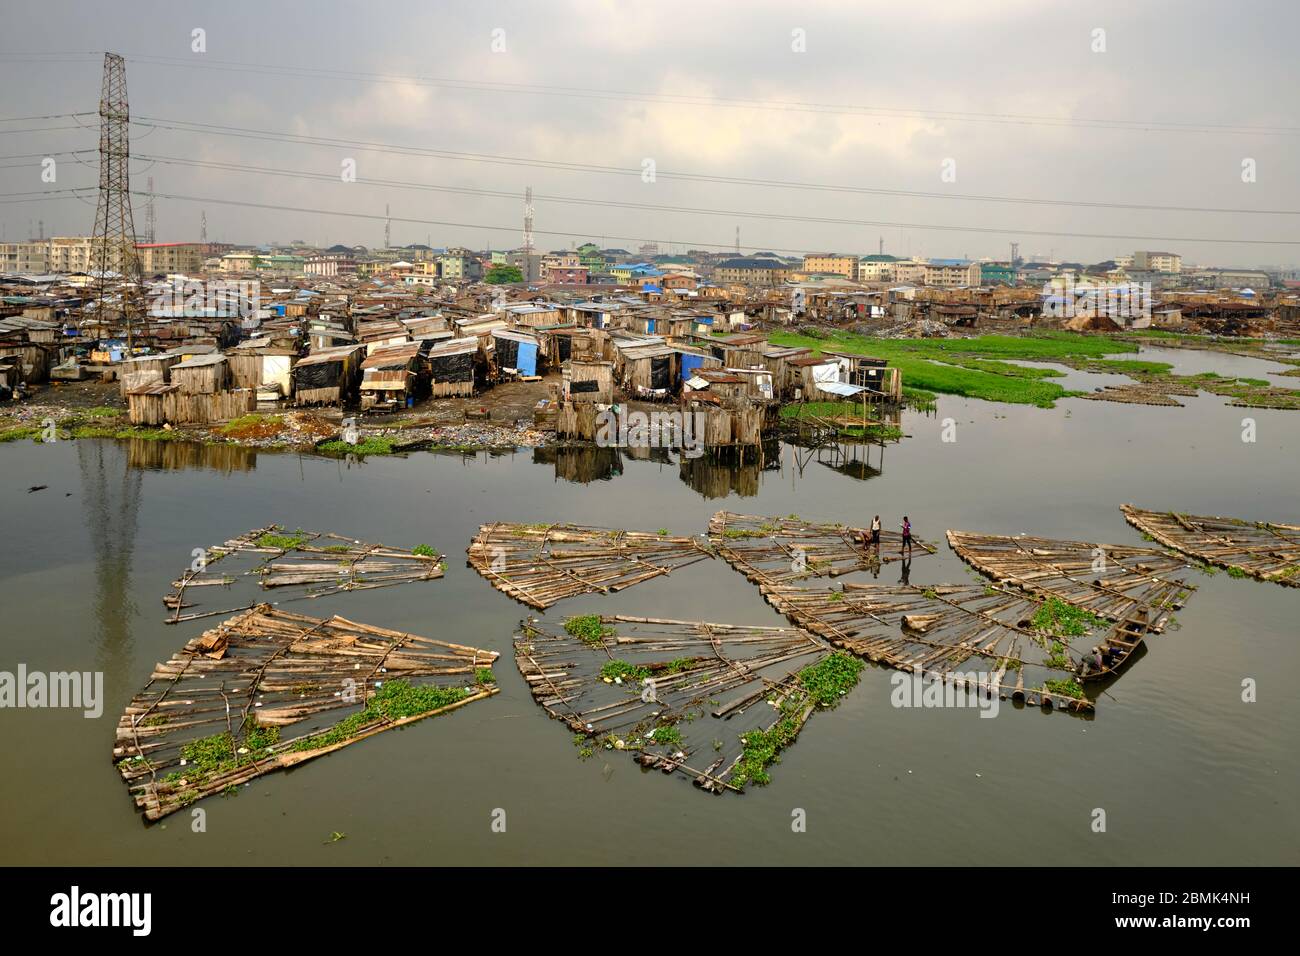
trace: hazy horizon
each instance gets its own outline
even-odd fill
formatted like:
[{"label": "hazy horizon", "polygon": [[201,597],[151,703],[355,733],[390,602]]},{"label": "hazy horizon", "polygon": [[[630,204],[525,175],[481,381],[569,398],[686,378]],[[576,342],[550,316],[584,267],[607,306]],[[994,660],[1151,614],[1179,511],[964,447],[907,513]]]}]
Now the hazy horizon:
[{"label": "hazy horizon", "polygon": [[[1047,5],[1032,2],[875,4],[483,3],[471,6],[371,3],[255,4],[240,0],[222,5],[144,2],[119,7],[80,1],[8,6],[0,58],[0,225],[6,242],[44,236],[89,234],[93,227],[99,93],[104,49],[125,55],[132,117],[132,189],[155,182],[158,241],[197,241],[204,211],[210,242],[383,246],[385,204],[392,210],[392,244],[511,249],[521,244],[524,189],[534,189],[536,247],[543,252],[590,240],[603,246],[731,249],[739,226],[741,251],[876,253],[907,256],[1007,258],[1014,240],[1022,256],[1094,263],[1139,249],[1168,249],[1199,265],[1293,268],[1300,259],[1300,125],[1294,116],[1300,7],[1285,2]],[[133,200],[136,233],[146,235],[144,197]],[[30,193],[76,187],[86,190],[28,202]],[[40,179],[46,155],[58,163],[55,183]],[[355,161],[356,182],[340,178],[346,161]],[[202,30],[206,52],[194,52],[194,30]]]}]

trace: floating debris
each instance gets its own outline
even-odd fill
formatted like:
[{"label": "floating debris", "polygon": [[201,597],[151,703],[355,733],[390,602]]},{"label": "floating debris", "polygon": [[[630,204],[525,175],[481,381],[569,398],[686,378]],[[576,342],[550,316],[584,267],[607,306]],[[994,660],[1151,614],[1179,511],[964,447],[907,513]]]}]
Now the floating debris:
[{"label": "floating debris", "polygon": [[768,783],[767,767],[795,738],[817,707],[830,707],[855,686],[863,664],[800,629],[778,627],[743,626],[639,617],[593,616],[569,618],[562,631],[550,632],[533,618],[523,622],[515,641],[516,663],[539,705],[573,731],[582,757],[592,756],[597,748],[632,751],[643,767],[682,773],[707,792],[740,791],[749,783]]},{"label": "floating debris", "polygon": [[[988,697],[994,695],[1076,711],[1092,711],[1095,701],[1087,699],[1079,682],[1084,654],[1071,648],[1071,643],[1095,643],[1100,620],[1059,601],[1042,602],[1023,593],[989,585],[945,585],[861,584],[845,583],[842,590],[770,586],[763,590],[768,600],[794,623],[859,656]],[[977,672],[962,667],[974,658],[984,662]]]},{"label": "floating debris", "polygon": [[1186,561],[1162,549],[1039,538],[1021,535],[1012,537],[948,530],[947,535],[950,546],[963,560],[1003,585],[1017,587],[1040,597],[1055,597],[1111,621],[1124,621],[1145,610],[1150,621],[1148,630],[1161,633],[1172,610],[1179,610],[1196,586],[1170,575],[1192,570]]},{"label": "floating debris", "polygon": [[1232,517],[1200,516],[1143,510],[1130,505],[1122,505],[1121,510],[1130,524],[1159,543],[1211,565],[1226,568],[1232,577],[1250,577],[1294,587],[1300,586],[1300,526],[1280,523],[1254,522]]},{"label": "floating debris", "polygon": [[[300,597],[314,598],[343,591],[355,591],[443,577],[446,557],[424,544],[407,551],[382,544],[362,542],[336,534],[298,530],[290,533],[274,525],[254,530],[204,551],[181,577],[172,582],[173,591],[162,599],[172,613],[165,622],[175,623],[244,610],[255,605],[182,614],[182,609],[197,606],[187,600],[192,589],[209,586],[230,587],[241,577],[257,577],[262,589],[295,588],[305,591]],[[221,573],[212,571],[213,564],[236,555],[249,559],[241,568],[234,559],[225,561]]]},{"label": "floating debris", "polygon": [[1182,386],[1167,382],[1159,383],[1144,383],[1103,386],[1091,392],[1082,393],[1076,396],[1086,400],[1157,406],[1183,407],[1183,403],[1171,396],[1192,397],[1197,396],[1197,388],[1189,386]]},{"label": "floating debris", "polygon": [[713,556],[696,538],[670,536],[667,531],[649,532],[585,527],[568,524],[537,524],[497,523],[482,526],[468,549],[468,563],[497,588],[519,601],[542,610],[565,598],[588,593],[608,594],[619,591]]},{"label": "floating debris", "polygon": [[[764,517],[718,511],[709,523],[709,538],[719,555],[751,581],[762,586],[824,576],[834,577],[858,571],[878,571],[882,564],[900,560],[901,533],[882,531],[880,547],[862,543],[862,530],[838,524],[819,524],[803,520],[796,515],[784,517]],[[914,552],[933,555],[937,549],[917,538],[913,538]]]},{"label": "floating debris", "polygon": [[[113,760],[146,818],[156,820],[209,795],[230,790],[265,773],[291,767],[389,729],[445,712],[498,693],[491,669],[499,653],[357,623],[337,616],[321,619],[293,614],[262,604],[209,630],[156,668],[144,689],[129,703],[118,724]],[[295,737],[282,737],[282,728],[299,724]]]}]

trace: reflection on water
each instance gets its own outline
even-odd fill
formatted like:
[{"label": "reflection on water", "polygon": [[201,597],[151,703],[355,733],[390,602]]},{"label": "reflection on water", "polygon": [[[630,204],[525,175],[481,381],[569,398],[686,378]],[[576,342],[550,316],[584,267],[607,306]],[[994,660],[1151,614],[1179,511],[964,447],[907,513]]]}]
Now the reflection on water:
[{"label": "reflection on water", "polygon": [[132,469],[158,470],[209,469],[225,474],[252,471],[256,466],[258,450],[230,444],[209,444],[185,441],[160,441],[132,438],[125,440],[128,467]]},{"label": "reflection on water", "polygon": [[121,677],[130,658],[131,624],[137,610],[130,599],[132,558],[137,535],[141,485],[141,471],[129,466],[129,455],[120,443],[107,441],[77,441],[76,446],[85,524],[94,558],[95,591],[94,620],[99,639],[100,666],[109,682]]},{"label": "reflection on water", "polygon": [[702,456],[694,459],[682,458],[679,464],[681,481],[706,499],[724,498],[733,493],[741,497],[753,497],[759,493],[764,471],[780,471],[780,442],[774,441],[762,444],[760,457],[755,458],[751,455],[745,458],[732,454]]}]

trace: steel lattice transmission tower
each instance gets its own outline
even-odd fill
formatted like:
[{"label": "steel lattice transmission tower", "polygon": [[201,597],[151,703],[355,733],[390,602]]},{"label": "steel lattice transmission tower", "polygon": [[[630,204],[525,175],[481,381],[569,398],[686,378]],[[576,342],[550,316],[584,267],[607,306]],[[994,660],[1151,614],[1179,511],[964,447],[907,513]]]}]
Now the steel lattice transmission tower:
[{"label": "steel lattice transmission tower", "polygon": [[115,315],[125,324],[128,341],[132,339],[135,321],[140,317],[139,297],[142,286],[142,269],[136,243],[130,194],[129,169],[129,111],[124,60],[119,54],[105,53],[100,107],[99,186],[97,211],[91,251],[91,267],[99,272],[96,285],[97,317],[107,320],[109,315],[110,272],[121,278],[121,299]]}]

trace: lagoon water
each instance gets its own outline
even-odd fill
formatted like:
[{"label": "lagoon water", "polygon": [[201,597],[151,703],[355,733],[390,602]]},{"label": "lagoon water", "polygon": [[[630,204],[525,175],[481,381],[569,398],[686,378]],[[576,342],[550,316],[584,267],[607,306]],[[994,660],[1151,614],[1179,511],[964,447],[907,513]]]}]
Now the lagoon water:
[{"label": "lagoon water", "polygon": [[[361,464],[230,448],[105,441],[1,444],[0,669],[104,671],[106,702],[98,720],[67,710],[0,710],[0,862],[12,864],[272,864],[969,863],[1066,865],[1296,863],[1300,858],[1300,707],[1300,589],[1192,573],[1197,590],[1170,629],[1108,689],[1091,720],[1003,704],[996,719],[980,719],[976,709],[893,709],[888,671],[868,667],[857,689],[834,711],[818,713],[772,771],[772,783],[741,795],[706,796],[681,777],[641,771],[627,755],[603,752],[581,761],[566,729],[535,705],[513,663],[510,638],[528,609],[497,592],[464,563],[464,549],[482,521],[553,521],[701,534],[716,509],[866,524],[878,512],[888,528],[910,515],[918,536],[940,543],[939,555],[913,560],[912,584],[970,581],[971,573],[941,542],[946,528],[1140,544],[1118,504],[1300,523],[1300,412],[1236,409],[1205,395],[1174,409],[1067,400],[1052,411],[940,397],[935,413],[904,412],[904,441],[836,457],[785,445],[765,468],[732,469],[584,450],[370,459]],[[445,579],[291,604],[292,611],[349,618],[502,651],[496,670],[502,693],[482,703],[372,739],[289,772],[262,776],[234,797],[205,799],[206,832],[193,832],[188,810],[145,826],[110,761],[116,719],[154,666],[221,617],[167,626],[161,599],[194,550],[268,523],[343,533],[405,547],[427,542],[449,556]],[[744,578],[716,560],[617,594],[561,602],[546,618],[596,611],[763,624],[784,623]],[[1270,371],[1270,364],[1198,352],[1195,371]],[[1258,701],[1242,702],[1242,680],[1257,681]],[[794,809],[806,811],[807,832],[791,832]],[[1245,417],[1255,419],[1256,441],[1242,442]],[[1094,809],[1106,811],[1106,832],[1093,832]],[[506,833],[492,832],[495,810],[505,810]],[[945,418],[954,421],[956,442],[941,441]]]}]

